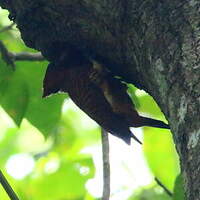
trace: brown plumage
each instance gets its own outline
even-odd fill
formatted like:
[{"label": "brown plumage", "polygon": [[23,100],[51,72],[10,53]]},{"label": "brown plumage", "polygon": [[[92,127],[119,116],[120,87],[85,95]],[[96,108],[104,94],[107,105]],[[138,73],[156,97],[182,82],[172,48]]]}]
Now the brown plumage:
[{"label": "brown plumage", "polygon": [[140,143],[141,143],[132,133],[128,127],[136,127],[148,125],[149,126],[164,128],[168,128],[170,127],[161,121],[147,118],[139,116],[131,100],[126,91],[126,86],[119,80],[110,75],[102,76],[97,70],[93,68],[93,64],[87,60],[83,57],[81,57],[77,60],[76,56],[72,55],[70,62],[65,60],[64,57],[60,59],[60,62],[50,63],[47,69],[46,74],[44,80],[44,91],[43,95],[44,97],[56,92],[61,91],[67,92],[76,105],[79,107],[94,120],[103,128],[107,131],[116,136],[122,139],[127,143],[130,144],[131,137]]},{"label": "brown plumage", "polygon": [[130,138],[133,137],[139,142],[134,136],[129,129],[127,122],[119,115],[113,112],[112,108],[104,96],[104,95],[100,88],[95,85],[90,79],[89,76],[93,69],[92,64],[88,63],[80,66],[74,66],[65,68],[64,66],[57,68],[51,63],[48,67],[45,77],[44,82],[44,92],[43,96],[47,96],[60,90],[68,93],[70,97],[78,107],[79,107],[94,120],[103,128],[112,134],[122,139],[129,144],[130,142]]},{"label": "brown plumage", "polygon": [[114,113],[118,114],[123,117],[129,125],[129,127],[134,127],[149,126],[153,127],[169,129],[169,125],[168,125],[163,122],[159,120],[154,119],[145,117],[139,115],[135,108],[135,106],[127,92],[127,85],[111,75],[111,73],[107,72],[102,66],[97,63],[95,63],[94,68],[94,70],[90,76],[92,81],[103,91],[105,97],[111,106]]}]

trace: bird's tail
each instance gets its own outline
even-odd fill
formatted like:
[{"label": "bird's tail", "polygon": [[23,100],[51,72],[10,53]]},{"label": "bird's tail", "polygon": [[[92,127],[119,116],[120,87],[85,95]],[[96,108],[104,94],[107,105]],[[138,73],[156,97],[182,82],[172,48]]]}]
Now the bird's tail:
[{"label": "bird's tail", "polygon": [[150,118],[145,117],[141,117],[142,121],[142,126],[149,126],[159,128],[170,129],[169,125],[160,120],[158,120]]},{"label": "bird's tail", "polygon": [[142,142],[129,130],[125,130],[124,132],[124,130],[120,132],[118,132],[120,131],[116,132],[112,130],[113,131],[107,131],[114,135],[122,139],[126,144],[130,145],[131,141],[131,137],[132,138],[140,144],[142,144]]},{"label": "bird's tail", "polygon": [[129,146],[131,142],[131,138],[132,138],[137,142],[142,145],[142,143],[130,130],[126,131],[129,133],[122,136],[121,135],[121,139],[123,139]]},{"label": "bird's tail", "polygon": [[131,137],[135,140],[140,144],[142,145],[142,143],[136,136],[132,134]]}]

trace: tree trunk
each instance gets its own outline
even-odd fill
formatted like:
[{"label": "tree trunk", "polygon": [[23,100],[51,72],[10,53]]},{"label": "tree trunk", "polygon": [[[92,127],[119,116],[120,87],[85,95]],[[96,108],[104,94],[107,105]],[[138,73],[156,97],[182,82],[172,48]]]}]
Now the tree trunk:
[{"label": "tree trunk", "polygon": [[117,75],[122,77],[127,82],[132,83],[152,95],[164,113],[170,124],[174,139],[180,158],[181,167],[185,183],[185,188],[188,200],[196,200],[200,199],[200,158],[199,154],[200,148],[200,49],[200,0],[194,0],[111,0],[61,0],[57,1],[53,0],[0,0],[0,6],[9,10],[11,18],[15,20],[21,32],[23,39],[27,46],[34,48],[40,51],[50,60],[53,58],[60,46],[55,44],[65,44],[71,47],[77,48],[89,58],[103,64]]}]

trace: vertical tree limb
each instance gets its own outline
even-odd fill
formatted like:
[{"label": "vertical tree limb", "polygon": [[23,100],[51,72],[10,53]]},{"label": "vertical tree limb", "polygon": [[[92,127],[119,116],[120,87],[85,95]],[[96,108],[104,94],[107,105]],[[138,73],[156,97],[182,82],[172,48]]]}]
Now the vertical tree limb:
[{"label": "vertical tree limb", "polygon": [[9,183],[8,182],[6,178],[3,174],[1,170],[0,171],[0,182],[6,192],[10,198],[12,200],[19,200],[19,199]]},{"label": "vertical tree limb", "polygon": [[106,131],[102,128],[101,127],[102,143],[102,149],[103,165],[103,193],[102,200],[109,200],[110,194],[110,169],[109,152],[109,142],[108,135],[107,131]]}]

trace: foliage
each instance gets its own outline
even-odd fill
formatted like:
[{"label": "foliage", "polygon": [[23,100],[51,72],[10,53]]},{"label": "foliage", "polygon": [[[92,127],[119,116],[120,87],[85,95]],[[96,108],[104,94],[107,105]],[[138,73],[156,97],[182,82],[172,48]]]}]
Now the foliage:
[{"label": "foliage", "polygon": [[183,179],[181,174],[179,174],[176,178],[174,190],[173,194],[174,192],[173,200],[181,200],[179,199],[185,200],[185,197],[183,185]]},{"label": "foliage", "polygon": [[[89,200],[98,199],[92,196],[86,186],[87,181],[93,177],[95,173],[95,166],[91,154],[84,153],[86,147],[98,144],[100,136],[98,126],[78,109],[71,105],[66,94],[58,94],[42,99],[42,82],[46,68],[48,62],[17,62],[15,71],[0,58],[0,103],[1,107],[0,114],[0,126],[1,130],[0,135],[0,166],[19,195],[21,200],[46,200],[68,200]],[[179,186],[183,184],[178,180],[174,189],[174,183],[179,171],[178,160],[170,133],[161,129],[144,128],[144,143],[143,148],[145,157],[153,175],[160,179],[171,191],[175,190],[176,200],[182,200],[182,190]],[[130,94],[136,104],[137,109],[142,113],[157,118],[163,119],[163,116],[152,98],[145,93],[138,90],[130,85]],[[5,43],[9,50],[16,52],[27,51],[34,51],[24,46],[15,27],[14,29],[9,31],[0,33],[0,39]],[[157,186],[151,186],[147,188],[141,188],[129,199],[158,199],[166,200],[171,198],[166,196],[163,190],[159,190]],[[13,168],[12,162],[18,156],[19,167],[22,168],[22,176],[14,174],[14,170],[17,165]],[[5,25],[10,23],[7,19],[5,13],[0,10],[0,29]],[[2,188],[0,190],[1,200],[7,200],[8,198]],[[25,173],[25,166],[29,164],[29,171]]]},{"label": "foliage", "polygon": [[149,200],[153,199],[154,200],[170,200],[171,198],[165,193],[163,193],[161,189],[157,186],[152,186],[148,188],[145,188],[142,190],[137,191],[136,194],[135,194],[131,197],[127,200]]}]

